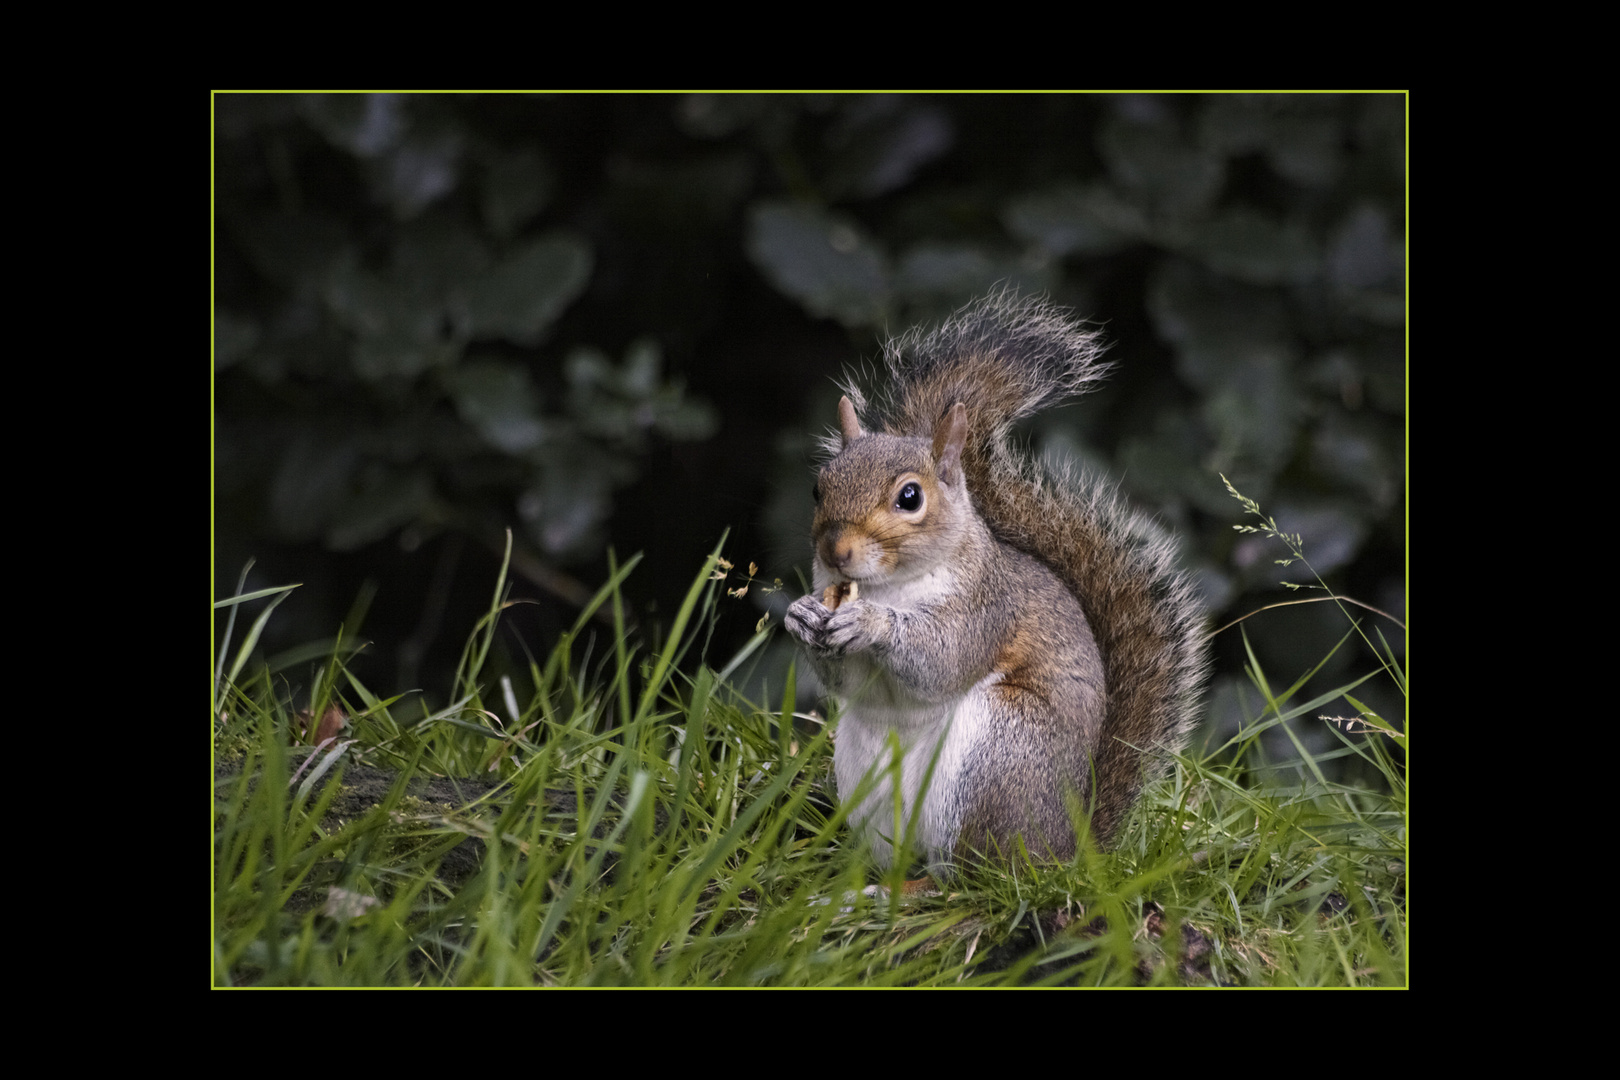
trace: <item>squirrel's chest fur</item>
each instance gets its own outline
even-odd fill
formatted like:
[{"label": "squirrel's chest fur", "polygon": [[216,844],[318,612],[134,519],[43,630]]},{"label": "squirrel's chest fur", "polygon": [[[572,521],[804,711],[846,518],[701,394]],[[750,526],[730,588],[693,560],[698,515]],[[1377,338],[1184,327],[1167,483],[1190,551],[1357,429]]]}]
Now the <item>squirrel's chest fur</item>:
[{"label": "squirrel's chest fur", "polygon": [[[963,696],[944,703],[915,702],[908,705],[891,700],[882,704],[857,697],[845,701],[833,759],[838,791],[846,799],[855,794],[869,778],[874,786],[849,817],[853,828],[867,833],[879,861],[886,864],[891,858],[891,837],[915,816],[916,842],[931,864],[949,862],[964,814],[964,790],[960,781],[997,720],[988,696],[1000,676],[991,672]],[[890,732],[896,736],[901,751],[900,776],[902,819],[897,824],[892,817],[893,798],[890,747]],[[919,799],[926,778],[927,795]]]},{"label": "squirrel's chest fur", "polygon": [[[1000,827],[1015,821],[1061,832],[1066,826],[1063,790],[1082,790],[1103,709],[1102,667],[1082,610],[1049,570],[1012,549],[1000,549],[1004,573],[979,573],[966,582],[946,566],[900,583],[872,583],[862,597],[894,611],[903,640],[896,649],[849,653],[842,659],[842,714],[835,749],[835,773],[841,796],[847,798],[868,782],[871,791],[851,814],[851,824],[867,833],[880,860],[887,862],[896,825],[893,815],[891,733],[900,746],[901,829],[914,815],[917,845],[935,867],[950,862],[966,825],[991,815]],[[923,680],[907,669],[906,657],[949,651],[953,661],[943,679],[935,672]],[[975,627],[980,649],[963,649],[952,634],[964,622]],[[1028,790],[1007,790],[1007,776],[1029,777],[1039,782]],[[1024,766],[1031,753],[1044,761],[1036,777]]]}]

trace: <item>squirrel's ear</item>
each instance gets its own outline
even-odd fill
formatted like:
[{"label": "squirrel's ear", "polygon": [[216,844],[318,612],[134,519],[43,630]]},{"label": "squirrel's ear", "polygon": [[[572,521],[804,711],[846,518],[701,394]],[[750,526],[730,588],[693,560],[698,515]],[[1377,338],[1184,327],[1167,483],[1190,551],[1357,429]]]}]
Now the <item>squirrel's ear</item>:
[{"label": "squirrel's ear", "polygon": [[933,450],[939,477],[943,483],[955,485],[957,480],[968,432],[968,420],[964,403],[957,402],[936,425]]},{"label": "squirrel's ear", "polygon": [[861,438],[864,434],[860,426],[853,404],[847,396],[842,396],[839,405],[839,416],[844,448],[846,448],[855,440]]}]

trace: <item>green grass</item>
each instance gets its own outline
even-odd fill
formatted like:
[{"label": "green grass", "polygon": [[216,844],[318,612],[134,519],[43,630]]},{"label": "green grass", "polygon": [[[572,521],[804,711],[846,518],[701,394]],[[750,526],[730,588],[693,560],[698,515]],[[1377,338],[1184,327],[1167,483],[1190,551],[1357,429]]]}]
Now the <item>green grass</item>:
[{"label": "green grass", "polygon": [[[1250,668],[1266,710],[1238,738],[1203,760],[1182,759],[1173,780],[1151,791],[1112,852],[1084,851],[1071,865],[967,868],[942,894],[913,900],[862,888],[882,880],[844,829],[832,790],[830,729],[817,717],[794,714],[791,677],[778,708],[743,701],[730,680],[774,630],[766,628],[717,671],[699,655],[723,603],[725,567],[715,550],[660,643],[640,645],[625,630],[620,586],[637,560],[618,568],[571,630],[519,680],[485,675],[507,592],[504,569],[488,612],[469,637],[451,706],[430,713],[416,696],[380,698],[348,669],[352,642],[325,643],[307,698],[313,717],[337,702],[350,724],[333,745],[311,748],[281,669],[311,662],[309,653],[264,663],[253,648],[283,589],[236,644],[233,614],[214,669],[213,983],[222,986],[589,986],[1404,985],[1406,976],[1404,735],[1342,734],[1339,754],[1361,755],[1385,782],[1373,790],[1331,783],[1309,753],[1293,774],[1273,771],[1255,757],[1263,729],[1307,723],[1355,685],[1303,696],[1307,676],[1284,688]],[[599,609],[614,615],[612,644],[591,649],[588,627]]]}]

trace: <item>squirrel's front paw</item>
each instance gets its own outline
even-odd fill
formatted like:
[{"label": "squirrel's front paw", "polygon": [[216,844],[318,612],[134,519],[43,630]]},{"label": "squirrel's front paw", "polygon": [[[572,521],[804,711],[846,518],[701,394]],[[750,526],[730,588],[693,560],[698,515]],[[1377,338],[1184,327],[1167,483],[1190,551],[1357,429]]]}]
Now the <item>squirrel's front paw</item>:
[{"label": "squirrel's front paw", "polygon": [[826,623],[832,614],[820,601],[816,595],[812,594],[800,598],[791,605],[784,619],[784,624],[789,632],[808,648],[827,653],[831,648],[825,643]]},{"label": "squirrel's front paw", "polygon": [[827,647],[837,652],[862,651],[890,639],[888,614],[885,608],[859,599],[843,603],[837,611],[829,614],[820,638]]}]

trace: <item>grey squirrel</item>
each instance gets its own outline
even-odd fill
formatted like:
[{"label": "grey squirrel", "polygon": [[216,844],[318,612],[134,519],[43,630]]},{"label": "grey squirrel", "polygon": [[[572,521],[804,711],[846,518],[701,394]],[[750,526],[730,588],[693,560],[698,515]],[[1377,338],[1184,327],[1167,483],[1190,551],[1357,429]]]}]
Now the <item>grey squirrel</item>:
[{"label": "grey squirrel", "polygon": [[[1012,447],[1012,423],[1102,378],[1099,337],[1045,302],[1004,291],[963,308],[932,332],[914,331],[887,347],[890,394],[872,406],[852,384],[839,406],[840,429],[815,485],[813,592],[792,603],[784,622],[843,711],[835,737],[834,772],[846,800],[874,767],[886,762],[891,730],[904,751],[901,775],[904,821],[916,814],[921,847],[936,874],[973,855],[1010,858],[1019,836],[1033,856],[1067,859],[1077,850],[1071,803],[1087,814],[1094,840],[1107,847],[1147,781],[1162,771],[1166,752],[1181,749],[1194,724],[1208,664],[1202,633],[1203,614],[1190,581],[1175,569],[1172,541],[1105,488],[1050,474]],[[850,812],[851,827],[869,836],[880,863],[892,859],[893,795],[885,780]]]}]

